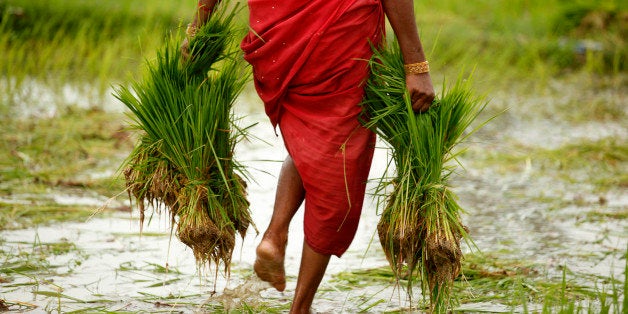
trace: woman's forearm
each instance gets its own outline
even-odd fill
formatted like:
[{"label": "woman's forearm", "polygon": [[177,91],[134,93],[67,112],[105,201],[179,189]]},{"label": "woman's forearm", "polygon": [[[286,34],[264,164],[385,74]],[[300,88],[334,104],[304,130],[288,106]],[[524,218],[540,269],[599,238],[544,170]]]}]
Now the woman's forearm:
[{"label": "woman's forearm", "polygon": [[398,40],[405,65],[417,66],[422,65],[420,68],[414,69],[405,68],[406,72],[406,84],[412,105],[414,112],[424,112],[428,110],[435,97],[434,89],[431,80],[429,72],[429,68],[425,62],[426,58],[418,33],[414,12],[413,0],[382,0],[385,12]]},{"label": "woman's forearm", "polygon": [[382,0],[384,9],[389,21],[398,40],[402,54],[404,59],[404,63],[409,64],[425,61],[426,57],[419,37],[414,11],[413,0]]}]

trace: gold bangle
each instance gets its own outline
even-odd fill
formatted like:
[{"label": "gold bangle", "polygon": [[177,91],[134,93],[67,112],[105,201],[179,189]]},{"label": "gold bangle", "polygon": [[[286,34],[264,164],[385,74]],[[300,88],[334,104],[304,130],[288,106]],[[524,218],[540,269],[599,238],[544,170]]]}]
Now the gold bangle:
[{"label": "gold bangle", "polygon": [[192,23],[189,23],[186,29],[186,35],[190,38],[194,37],[196,34],[197,30],[196,26],[192,25]]},{"label": "gold bangle", "polygon": [[429,65],[428,61],[424,61],[422,62],[414,63],[410,64],[406,64],[404,65],[405,73],[408,74],[420,74],[429,72]]}]

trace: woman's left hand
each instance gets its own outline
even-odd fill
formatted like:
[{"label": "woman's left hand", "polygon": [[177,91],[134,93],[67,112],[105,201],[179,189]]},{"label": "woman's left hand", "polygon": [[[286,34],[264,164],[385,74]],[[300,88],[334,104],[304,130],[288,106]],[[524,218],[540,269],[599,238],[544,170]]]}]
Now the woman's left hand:
[{"label": "woman's left hand", "polygon": [[427,111],[430,107],[432,103],[435,98],[435,94],[431,79],[429,73],[423,73],[419,74],[406,74],[406,86],[408,90],[410,97],[412,105],[413,110],[418,113],[422,113]]}]

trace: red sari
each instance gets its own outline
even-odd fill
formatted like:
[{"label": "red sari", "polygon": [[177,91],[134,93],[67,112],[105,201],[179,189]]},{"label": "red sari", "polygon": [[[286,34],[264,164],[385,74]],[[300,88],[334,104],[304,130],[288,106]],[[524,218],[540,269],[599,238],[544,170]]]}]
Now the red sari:
[{"label": "red sari", "polygon": [[245,58],[253,67],[254,81],[258,94],[264,102],[266,112],[274,126],[279,125],[287,150],[294,161],[305,188],[304,234],[307,242],[316,252],[341,256],[348,248],[356,232],[364,198],[366,184],[374,150],[375,135],[361,126],[357,118],[361,111],[360,103],[364,95],[363,84],[369,73],[366,61],[372,54],[370,43],[379,43],[383,33],[384,15],[380,0],[249,0],[251,31],[241,44]]}]

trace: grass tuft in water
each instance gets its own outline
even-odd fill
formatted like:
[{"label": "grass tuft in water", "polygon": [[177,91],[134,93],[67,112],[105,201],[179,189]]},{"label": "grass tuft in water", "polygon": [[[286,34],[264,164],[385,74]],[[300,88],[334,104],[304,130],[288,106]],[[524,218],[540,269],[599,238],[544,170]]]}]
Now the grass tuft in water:
[{"label": "grass tuft in water", "polygon": [[234,42],[239,36],[234,24],[236,9],[224,5],[213,14],[208,22],[201,27],[190,41],[190,60],[184,60],[180,50],[180,45],[175,37],[169,39],[164,48],[159,51],[156,61],[148,64],[148,72],[143,80],[135,81],[130,89],[123,86],[117,90],[116,95],[128,108],[135,128],[140,132],[141,138],[125,164],[124,171],[129,196],[135,199],[140,210],[140,220],[142,224],[147,205],[158,211],[163,207],[168,210],[178,238],[192,249],[198,264],[213,263],[217,266],[222,263],[228,274],[237,232],[243,237],[251,221],[242,169],[234,158],[234,146],[244,135],[244,130],[238,127],[231,108],[248,80],[248,74]]},{"label": "grass tuft in water", "polygon": [[471,93],[469,86],[460,80],[450,89],[446,89],[425,114],[414,114],[405,86],[405,76],[402,58],[397,42],[375,52],[370,64],[372,74],[367,84],[364,105],[366,126],[372,129],[390,145],[396,173],[394,178],[382,177],[378,190],[381,195],[390,188],[390,194],[384,195],[386,202],[378,226],[379,238],[389,263],[398,278],[407,276],[408,297],[412,297],[412,287],[417,280],[421,281],[422,292],[429,297],[434,311],[443,312],[449,307],[450,291],[453,280],[459,275],[462,257],[460,239],[470,240],[460,217],[463,209],[458,205],[456,197],[448,183],[449,175],[454,172],[457,153],[454,148],[470,135],[467,129],[486,105]]},{"label": "grass tuft in water", "polygon": [[80,266],[87,256],[84,252],[73,243],[66,240],[62,240],[58,242],[42,242],[37,234],[33,242],[10,243],[1,241],[2,247],[0,250],[0,285],[4,291],[10,292],[23,286],[32,286],[37,290],[40,285],[46,284],[50,284],[46,278],[53,276],[58,276],[67,275],[73,273],[76,268]]}]

